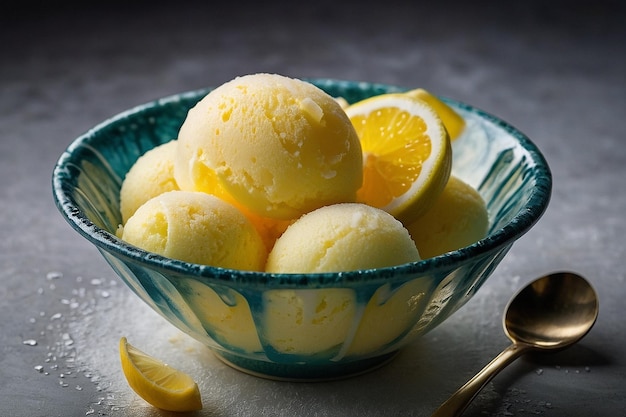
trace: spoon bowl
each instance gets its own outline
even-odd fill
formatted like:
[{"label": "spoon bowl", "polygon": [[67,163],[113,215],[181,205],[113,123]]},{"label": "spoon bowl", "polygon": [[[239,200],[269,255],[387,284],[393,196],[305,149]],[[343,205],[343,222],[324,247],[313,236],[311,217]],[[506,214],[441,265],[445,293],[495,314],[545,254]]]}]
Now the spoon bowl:
[{"label": "spoon bowl", "polygon": [[483,387],[501,370],[521,355],[531,350],[556,350],[565,348],[575,343],[585,336],[593,326],[598,316],[599,306],[597,294],[589,282],[579,275],[571,272],[557,272],[537,279],[518,292],[508,304],[503,320],[503,324],[506,335],[513,343],[503,351],[437,409],[431,417],[459,416]]},{"label": "spoon bowl", "polygon": [[515,343],[526,343],[538,349],[559,349],[564,348],[580,340],[591,328],[595,322],[598,314],[598,298],[594,289],[584,278],[577,274],[569,272],[559,272],[537,279],[521,290],[509,303],[503,321],[503,326],[508,337]]}]

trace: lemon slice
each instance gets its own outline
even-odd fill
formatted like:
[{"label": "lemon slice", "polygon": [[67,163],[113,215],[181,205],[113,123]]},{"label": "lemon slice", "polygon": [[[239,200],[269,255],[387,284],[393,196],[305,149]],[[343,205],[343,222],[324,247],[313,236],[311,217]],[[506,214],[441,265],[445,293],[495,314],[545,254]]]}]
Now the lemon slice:
[{"label": "lemon slice", "polygon": [[125,376],[131,388],[141,397],[153,406],[163,410],[180,412],[187,411],[193,411],[202,409],[202,404],[198,386],[190,376],[169,366],[161,361],[141,351],[128,343],[126,337],[122,337],[119,346],[122,368]]},{"label": "lemon slice", "polygon": [[423,101],[405,94],[393,94],[375,96],[356,103],[346,108],[346,112],[355,128],[360,139],[363,151],[364,174],[362,187],[357,191],[357,201],[385,210],[405,224],[410,224],[429,208],[444,188],[449,178],[452,162],[452,151],[448,134],[439,116],[431,106]]},{"label": "lemon slice", "polygon": [[465,127],[465,121],[461,115],[437,97],[429,92],[421,88],[419,88],[405,92],[409,96],[423,100],[431,106],[437,113],[440,117],[449,135],[450,140],[454,140],[461,134]]}]

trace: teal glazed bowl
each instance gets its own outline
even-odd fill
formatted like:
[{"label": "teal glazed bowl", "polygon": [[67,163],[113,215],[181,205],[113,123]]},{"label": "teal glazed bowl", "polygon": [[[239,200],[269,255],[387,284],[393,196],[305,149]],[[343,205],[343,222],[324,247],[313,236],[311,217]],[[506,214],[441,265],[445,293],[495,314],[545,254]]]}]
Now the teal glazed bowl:
[{"label": "teal glazed bowl", "polygon": [[[439,325],[468,301],[492,273],[514,243],[536,223],[548,205],[552,183],[549,167],[537,147],[522,133],[504,121],[472,106],[448,99],[442,99],[464,116],[467,125],[463,135],[453,142],[453,173],[477,189],[486,202],[489,215],[489,231],[485,238],[469,246],[429,259],[388,268],[334,273],[300,274],[274,274],[225,269],[168,259],[130,245],[115,236],[120,221],[119,192],[125,175],[139,156],[154,147],[175,138],[188,110],[211,90],[207,89],[170,96],[126,111],[96,126],[75,140],[60,157],[54,169],[52,183],[55,202],[62,215],[77,232],[97,248],[122,280],[145,302],[175,326],[206,345],[220,358],[233,367],[255,375],[285,380],[318,380],[340,378],[365,372],[385,363],[401,349],[421,335]],[[399,87],[359,82],[314,79],[308,80],[333,96],[352,102],[383,93],[406,91]]]}]

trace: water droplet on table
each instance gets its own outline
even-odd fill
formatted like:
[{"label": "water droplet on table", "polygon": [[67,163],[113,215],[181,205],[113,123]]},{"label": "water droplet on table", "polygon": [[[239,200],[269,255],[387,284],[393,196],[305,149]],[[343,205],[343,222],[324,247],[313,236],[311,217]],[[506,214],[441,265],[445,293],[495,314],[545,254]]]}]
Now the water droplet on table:
[{"label": "water droplet on table", "polygon": [[50,272],[49,271],[46,275],[46,279],[48,280],[52,280],[61,278],[64,275],[60,272],[54,271]]}]

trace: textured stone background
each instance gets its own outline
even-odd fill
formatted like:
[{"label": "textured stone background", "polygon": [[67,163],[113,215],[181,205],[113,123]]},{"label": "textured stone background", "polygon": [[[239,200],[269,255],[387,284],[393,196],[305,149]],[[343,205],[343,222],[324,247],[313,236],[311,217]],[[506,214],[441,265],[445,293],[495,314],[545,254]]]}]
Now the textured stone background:
[{"label": "textured stone background", "polygon": [[[304,5],[294,2],[243,5],[234,1],[217,9],[208,2],[110,2],[89,6],[58,2],[3,2],[0,12],[0,416],[163,415],[148,407],[127,388],[117,361],[117,340],[124,334],[134,343],[187,370],[199,380],[206,406],[200,415],[215,416],[384,416],[427,415],[509,343],[500,327],[500,315],[512,293],[536,275],[567,268],[584,274],[594,283],[602,299],[599,322],[581,344],[557,355],[519,360],[486,387],[465,415],[618,416],[626,409],[624,388],[626,329],[623,319],[625,227],[622,217],[626,204],[626,150],[624,139],[626,107],[626,12],[620,1],[599,1],[584,5],[567,1],[523,1],[508,5],[467,2],[339,2],[323,0]],[[322,77],[380,82],[425,89],[473,104],[506,120],[526,133],[543,151],[553,170],[555,191],[548,211],[536,227],[519,241],[479,294],[450,320],[405,351],[387,367],[362,377],[325,384],[288,384],[261,380],[230,370],[147,308],[117,279],[101,257],[64,222],[51,201],[50,176],[55,161],[69,143],[92,126],[125,109],[170,94],[220,84],[238,75],[264,71],[299,77]]]}]

